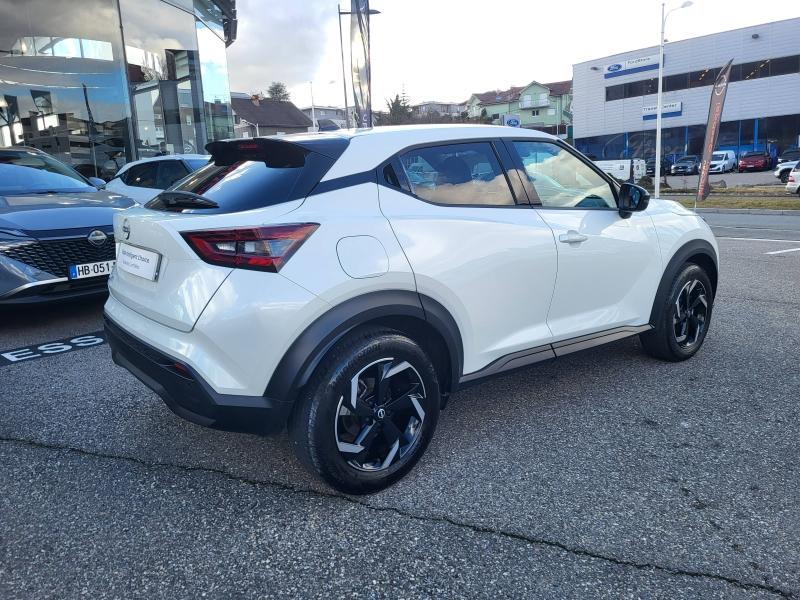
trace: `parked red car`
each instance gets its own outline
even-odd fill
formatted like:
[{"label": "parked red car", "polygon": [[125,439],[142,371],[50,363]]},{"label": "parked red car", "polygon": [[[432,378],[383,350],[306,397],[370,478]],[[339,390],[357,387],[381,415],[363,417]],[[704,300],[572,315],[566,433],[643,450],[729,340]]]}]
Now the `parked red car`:
[{"label": "parked red car", "polygon": [[747,152],[741,156],[738,165],[738,170],[740,173],[746,171],[761,171],[770,169],[772,165],[771,157],[768,152],[762,151],[750,151],[752,152]]}]

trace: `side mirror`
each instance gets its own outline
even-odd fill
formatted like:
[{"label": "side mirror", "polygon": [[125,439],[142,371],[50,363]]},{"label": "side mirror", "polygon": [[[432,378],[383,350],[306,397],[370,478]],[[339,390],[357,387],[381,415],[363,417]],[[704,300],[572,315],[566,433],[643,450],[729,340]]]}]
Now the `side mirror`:
[{"label": "side mirror", "polygon": [[95,177],[89,177],[88,179],[89,183],[98,189],[102,189],[105,187],[106,183],[105,181],[99,178]]},{"label": "side mirror", "polygon": [[618,198],[618,208],[621,217],[626,218],[630,217],[633,212],[644,211],[648,206],[650,197],[649,193],[642,187],[629,183],[623,183],[619,189]]}]

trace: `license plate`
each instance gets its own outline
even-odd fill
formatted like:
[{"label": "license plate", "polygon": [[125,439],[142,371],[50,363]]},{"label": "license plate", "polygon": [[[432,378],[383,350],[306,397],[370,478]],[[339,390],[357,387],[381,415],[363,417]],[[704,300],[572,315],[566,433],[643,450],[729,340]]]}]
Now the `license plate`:
[{"label": "license plate", "polygon": [[158,253],[133,246],[121,242],[117,256],[117,269],[151,281],[153,281],[157,278],[161,257]]},{"label": "license plate", "polygon": [[116,261],[112,260],[81,264],[69,265],[69,279],[79,279],[109,275],[114,267]]}]

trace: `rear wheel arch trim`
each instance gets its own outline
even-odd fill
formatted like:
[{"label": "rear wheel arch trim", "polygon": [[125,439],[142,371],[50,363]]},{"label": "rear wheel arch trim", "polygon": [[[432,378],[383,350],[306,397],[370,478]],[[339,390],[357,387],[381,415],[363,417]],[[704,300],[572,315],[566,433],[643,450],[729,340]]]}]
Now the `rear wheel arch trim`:
[{"label": "rear wheel arch trim", "polygon": [[[669,293],[672,281],[686,263],[694,262],[693,258],[701,256],[713,263],[714,273],[707,273],[712,285],[712,298],[716,297],[718,274],[718,260],[717,255],[713,247],[707,240],[695,239],[681,246],[673,255],[664,269],[654,300],[650,316],[650,325],[654,324]],[[702,269],[705,265],[698,264]]]},{"label": "rear wheel arch trim", "polygon": [[432,328],[442,339],[447,349],[450,368],[450,384],[442,391],[451,392],[457,387],[463,364],[463,349],[460,333],[455,321],[446,308],[436,301],[412,291],[402,290],[388,290],[365,294],[348,300],[333,307],[315,320],[294,340],[279,362],[270,379],[265,392],[266,397],[294,401],[302,387],[309,381],[315,370],[329,350],[344,336],[357,327],[387,319],[413,319]]}]

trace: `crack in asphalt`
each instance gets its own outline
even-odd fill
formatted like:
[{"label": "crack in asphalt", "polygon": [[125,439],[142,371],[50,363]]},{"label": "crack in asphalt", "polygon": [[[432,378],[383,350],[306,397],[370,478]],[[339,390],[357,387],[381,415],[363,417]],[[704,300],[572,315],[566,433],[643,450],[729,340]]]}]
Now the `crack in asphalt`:
[{"label": "crack in asphalt", "polygon": [[148,469],[171,469],[217,475],[233,481],[258,487],[271,486],[290,493],[336,499],[360,506],[370,510],[390,513],[417,521],[450,525],[526,543],[557,549],[573,555],[604,561],[615,565],[659,572],[674,576],[709,579],[725,583],[747,591],[765,591],[789,599],[795,598],[794,593],[765,583],[743,581],[723,575],[680,568],[675,568],[648,562],[638,562],[602,554],[556,541],[534,537],[458,520],[445,515],[420,515],[390,506],[375,506],[357,498],[324,491],[305,488],[281,482],[254,479],[233,474],[218,468],[159,462],[150,462],[136,457],[119,455],[65,445],[48,443],[29,439],[0,436],[0,442],[5,443],[76,454],[94,458],[133,463]]}]

